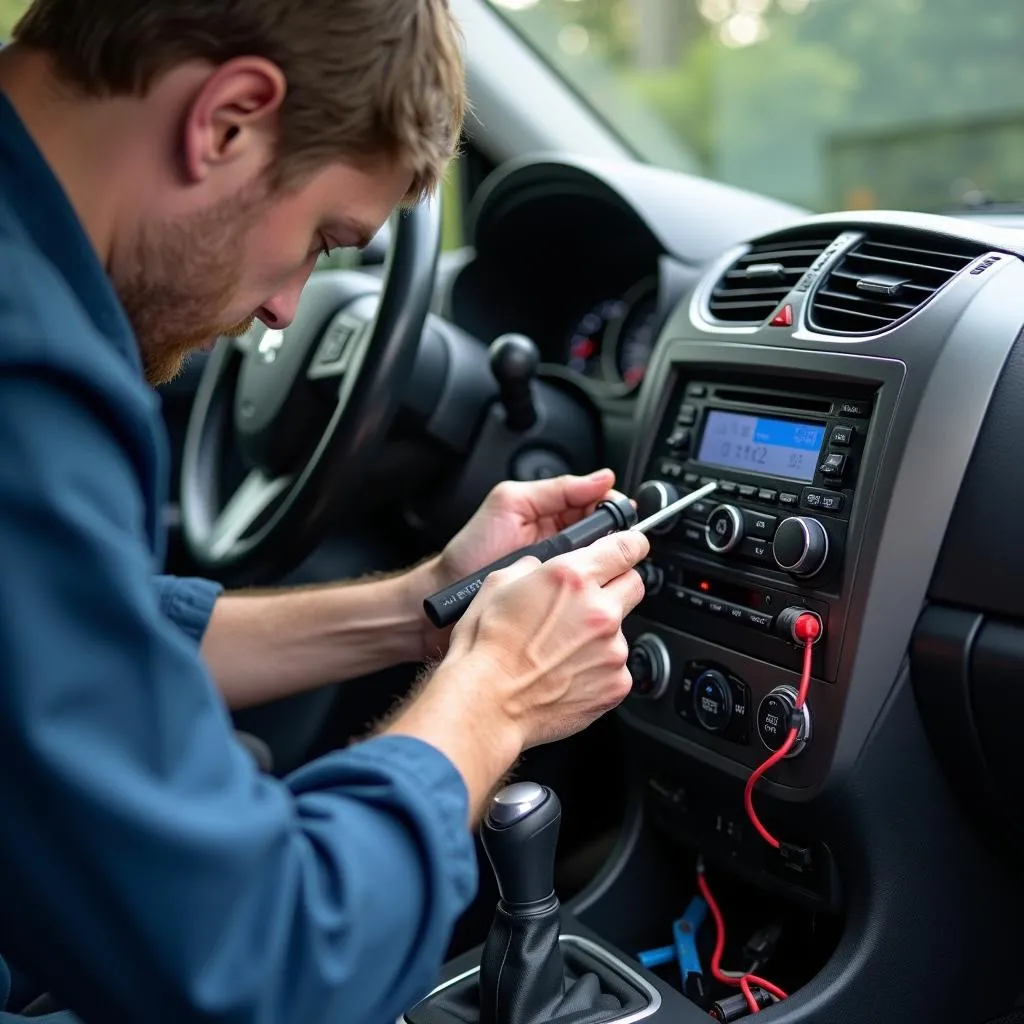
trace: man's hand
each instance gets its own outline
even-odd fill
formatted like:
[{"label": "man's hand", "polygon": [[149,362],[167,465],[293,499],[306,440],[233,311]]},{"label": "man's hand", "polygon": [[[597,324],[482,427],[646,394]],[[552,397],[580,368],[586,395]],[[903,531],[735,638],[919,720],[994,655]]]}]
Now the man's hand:
[{"label": "man's hand", "polygon": [[[608,468],[584,477],[567,475],[542,481],[528,482],[505,481],[493,488],[477,512],[450,542],[424,575],[423,597],[522,547],[535,543],[558,532],[592,512],[597,503],[610,496],[616,475]],[[425,622],[425,653],[428,657],[443,654],[448,645],[451,629],[437,630]]]},{"label": "man's hand", "polygon": [[442,749],[464,775],[474,808],[478,813],[493,787],[525,748],[563,738],[581,729],[623,700],[632,686],[626,665],[628,647],[621,628],[622,620],[644,597],[643,581],[633,567],[649,553],[649,542],[644,535],[623,530],[542,564],[529,557],[490,575],[461,621],[453,627],[449,653],[425,687],[384,731],[414,735]]}]

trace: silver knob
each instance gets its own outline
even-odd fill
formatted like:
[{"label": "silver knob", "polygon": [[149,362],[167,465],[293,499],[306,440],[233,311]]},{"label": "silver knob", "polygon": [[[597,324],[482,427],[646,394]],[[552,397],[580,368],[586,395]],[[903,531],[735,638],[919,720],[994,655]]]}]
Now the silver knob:
[{"label": "silver knob", "polygon": [[777,529],[772,545],[773,555],[778,566],[793,576],[808,577],[815,575],[825,566],[829,551],[829,540],[827,531],[819,521],[810,517],[797,516],[784,519]]},{"label": "silver knob", "polygon": [[725,554],[733,550],[743,538],[744,528],[742,512],[733,505],[722,504],[715,507],[708,516],[705,528],[705,537],[708,548],[718,554]]},{"label": "silver knob", "polygon": [[[641,483],[636,494],[638,520],[643,520],[660,511],[679,499],[680,495],[676,487],[670,483],[659,480],[651,480]],[[671,516],[666,520],[657,526],[651,528],[649,532],[656,534],[670,533],[678,521],[679,516]]]}]

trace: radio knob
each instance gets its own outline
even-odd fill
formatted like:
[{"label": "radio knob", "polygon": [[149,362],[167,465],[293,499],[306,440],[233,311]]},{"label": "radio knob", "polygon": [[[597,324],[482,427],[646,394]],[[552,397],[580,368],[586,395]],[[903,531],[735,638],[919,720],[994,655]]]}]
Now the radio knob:
[{"label": "radio knob", "polygon": [[671,667],[669,652],[663,641],[656,634],[646,633],[637,638],[630,647],[626,665],[633,681],[631,696],[656,699],[663,695],[668,686]]},{"label": "radio knob", "polygon": [[718,554],[725,554],[737,547],[743,537],[744,525],[742,512],[734,506],[723,504],[714,508],[708,517],[705,528],[705,537],[708,548]]},{"label": "radio knob", "polygon": [[777,529],[772,546],[774,559],[779,567],[795,577],[811,577],[823,568],[828,558],[829,546],[828,534],[823,525],[814,518],[797,516],[784,519]]},{"label": "radio knob", "polygon": [[[635,496],[637,507],[638,520],[642,520],[660,511],[678,499],[680,495],[676,487],[670,483],[658,480],[649,480],[640,484]],[[662,534],[670,532],[675,526],[678,521],[678,516],[672,516],[667,520],[652,528],[650,532],[656,534]]]}]

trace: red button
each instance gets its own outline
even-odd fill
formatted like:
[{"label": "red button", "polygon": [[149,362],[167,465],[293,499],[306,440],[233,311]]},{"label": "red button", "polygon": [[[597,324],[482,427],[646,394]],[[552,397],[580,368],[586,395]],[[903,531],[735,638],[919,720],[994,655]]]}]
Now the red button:
[{"label": "red button", "polygon": [[783,327],[788,327],[793,325],[793,311],[791,305],[786,304],[781,311],[774,316],[770,322],[770,326]]}]

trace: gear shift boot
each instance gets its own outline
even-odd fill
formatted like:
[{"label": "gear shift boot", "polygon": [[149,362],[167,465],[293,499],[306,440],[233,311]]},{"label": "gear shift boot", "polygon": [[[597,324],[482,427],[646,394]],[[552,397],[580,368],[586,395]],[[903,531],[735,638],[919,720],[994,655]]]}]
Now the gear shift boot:
[{"label": "gear shift boot", "polygon": [[479,969],[440,988],[404,1016],[410,1024],[608,1024],[615,1021],[636,1021],[652,1012],[660,1000],[655,991],[626,966],[584,939],[560,936],[560,905],[554,889],[554,863],[561,809],[555,793],[534,783],[518,783],[499,791],[481,828],[481,839],[496,876],[501,897],[483,950]]},{"label": "gear shift boot", "polygon": [[[563,966],[562,995],[550,1005],[530,1005],[531,993],[513,994],[506,1015],[495,1015],[493,1007],[489,1019],[500,1024],[513,1024],[524,1019],[527,1012],[539,1014],[528,1019],[534,1024],[612,1024],[636,1021],[653,1013],[660,1004],[660,996],[628,968],[586,940],[573,936],[564,936],[558,942]],[[441,987],[404,1015],[408,1024],[482,1024],[484,1018],[479,970]]]}]

